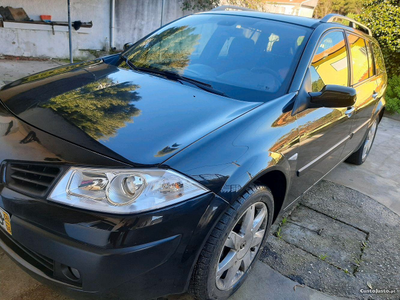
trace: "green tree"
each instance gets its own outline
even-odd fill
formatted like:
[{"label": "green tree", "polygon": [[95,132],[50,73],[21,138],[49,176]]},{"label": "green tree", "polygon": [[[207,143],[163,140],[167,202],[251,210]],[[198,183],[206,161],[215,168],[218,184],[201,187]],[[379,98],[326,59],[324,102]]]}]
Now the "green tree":
[{"label": "green tree", "polygon": [[182,72],[187,66],[190,61],[190,57],[194,51],[200,37],[200,34],[192,34],[195,29],[187,26],[181,26],[179,27],[173,27],[151,37],[132,49],[128,56],[129,58],[136,66],[149,68],[154,67],[164,70]]},{"label": "green tree", "polygon": [[139,87],[130,83],[115,84],[110,78],[106,78],[94,82],[77,89],[52,98],[45,104],[41,107],[51,109],[95,139],[106,139],[113,136],[119,128],[124,127],[126,123],[133,122],[133,117],[139,116],[141,112],[132,102],[137,101],[141,98],[135,90]]},{"label": "green tree", "polygon": [[387,111],[391,113],[400,113],[400,76],[394,76],[388,80],[388,86],[386,94],[386,102],[387,100],[386,107]]},{"label": "green tree", "polygon": [[318,4],[315,9],[314,13],[314,17],[319,18],[321,18],[326,15],[333,12],[333,0],[319,0]]},{"label": "green tree", "polygon": [[314,13],[314,17],[321,18],[328,14],[332,13],[336,13],[344,15],[353,14],[358,14],[361,12],[363,0],[319,0],[319,1]]},{"label": "green tree", "polygon": [[369,27],[372,31],[374,36],[379,43],[385,59],[386,68],[388,72],[389,77],[400,75],[400,8],[398,0],[366,0],[363,6],[361,13],[353,17],[354,18]]},{"label": "green tree", "polygon": [[198,10],[200,11],[205,10],[209,10],[213,8],[218,6],[220,2],[220,0],[183,0],[182,3],[182,9],[185,10]]},{"label": "green tree", "polygon": [[334,0],[333,3],[333,10],[337,13],[344,15],[348,15],[350,13],[357,14],[361,12],[362,4],[364,0]]},{"label": "green tree", "polygon": [[239,6],[259,10],[264,10],[264,5],[267,2],[277,2],[272,0],[228,0],[224,1],[218,0],[183,0],[182,5],[182,10],[209,10],[223,4]]}]

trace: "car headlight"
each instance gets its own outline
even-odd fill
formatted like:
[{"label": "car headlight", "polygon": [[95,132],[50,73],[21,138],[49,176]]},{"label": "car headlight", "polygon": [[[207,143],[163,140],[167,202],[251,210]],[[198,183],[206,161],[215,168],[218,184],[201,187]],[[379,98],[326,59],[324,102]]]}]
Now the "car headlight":
[{"label": "car headlight", "polygon": [[180,202],[208,192],[208,189],[196,182],[176,172],[170,170],[154,169],[109,169],[81,168],[73,167],[61,178],[49,196],[49,200],[72,206],[90,210],[110,213],[125,214],[147,211],[160,208]]}]

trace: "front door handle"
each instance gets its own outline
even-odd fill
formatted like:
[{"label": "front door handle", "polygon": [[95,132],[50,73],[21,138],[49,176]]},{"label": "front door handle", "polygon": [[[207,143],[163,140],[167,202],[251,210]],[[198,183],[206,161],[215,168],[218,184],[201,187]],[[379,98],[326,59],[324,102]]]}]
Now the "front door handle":
[{"label": "front door handle", "polygon": [[352,107],[349,107],[345,113],[348,118],[352,117],[352,115],[353,115],[355,111],[355,107],[354,106],[350,106]]},{"label": "front door handle", "polygon": [[375,90],[372,95],[373,99],[376,99],[378,96],[378,94]]}]

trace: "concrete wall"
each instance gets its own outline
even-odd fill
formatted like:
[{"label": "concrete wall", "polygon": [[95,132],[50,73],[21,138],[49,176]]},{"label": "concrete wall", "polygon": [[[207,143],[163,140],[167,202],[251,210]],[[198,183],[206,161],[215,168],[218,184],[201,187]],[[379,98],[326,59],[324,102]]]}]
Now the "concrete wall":
[{"label": "concrete wall", "polygon": [[[47,26],[45,30],[20,29],[10,28],[0,28],[0,54],[8,55],[42,57],[66,58],[69,56],[68,39],[68,33],[64,31],[59,31],[56,29],[54,36],[51,30],[51,26]],[[106,37],[109,39],[110,13],[110,0],[71,0],[71,17],[72,21],[80,20],[83,22],[93,21],[93,27],[87,30],[73,31],[73,49],[74,57],[79,58],[87,57],[88,53],[79,49],[104,49]],[[67,21],[67,0],[0,0],[0,6],[23,7],[31,19],[36,20],[40,20],[40,15],[45,14],[52,15],[52,21]],[[61,29],[65,30],[65,28],[58,27]]]},{"label": "concrete wall", "polygon": [[[69,54],[68,41],[68,34],[65,27],[55,27],[55,35],[51,30],[51,26],[37,26],[25,25],[7,23],[7,26],[16,26],[25,28],[0,28],[0,54],[17,56],[36,57],[68,58]],[[93,21],[93,27],[89,29],[82,28],[78,31],[73,30],[73,57],[83,59],[90,57],[90,52],[81,50],[85,49],[100,50],[105,48],[106,41],[110,42],[110,0],[71,0],[71,21],[79,20],[83,22]],[[161,26],[161,14],[162,0],[116,0],[114,45],[118,49],[122,49],[125,42],[134,42]],[[40,21],[40,15],[45,14],[52,15],[52,21],[67,21],[67,0],[0,0],[0,6],[23,7],[31,19]],[[164,15],[164,24],[191,13],[181,11],[181,0],[165,0]]]},{"label": "concrete wall", "polygon": [[276,13],[291,15],[295,15],[300,16],[307,17],[311,18],[313,16],[314,8],[313,7],[296,5],[274,4],[266,4],[265,7],[265,11]]},{"label": "concrete wall", "polygon": [[[135,42],[144,36],[160,27],[161,25],[161,16],[162,0],[116,0],[116,21],[115,23],[116,29],[115,45],[118,49],[122,49],[123,45],[128,42]],[[187,11],[183,12],[181,8],[181,0],[165,0],[164,14],[163,23],[166,24],[183,16],[193,13]]]}]

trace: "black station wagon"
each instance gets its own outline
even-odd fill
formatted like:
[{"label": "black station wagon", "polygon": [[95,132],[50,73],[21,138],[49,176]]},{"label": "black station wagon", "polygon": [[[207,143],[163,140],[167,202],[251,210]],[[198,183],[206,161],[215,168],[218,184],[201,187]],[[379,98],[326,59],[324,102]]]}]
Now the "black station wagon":
[{"label": "black station wagon", "polygon": [[321,20],[251,11],[227,11],[223,8],[182,18],[163,27],[134,44],[127,44],[123,53],[92,61],[64,66],[23,78],[4,86],[0,92],[0,246],[20,266],[38,279],[61,288],[93,294],[142,299],[190,291],[197,299],[226,299],[240,287],[257,259],[271,225],[282,211],[287,210],[309,189],[343,160],[361,165],[367,157],[385,108],[384,95],[387,79],[381,51],[367,27],[340,15],[328,15]]}]

